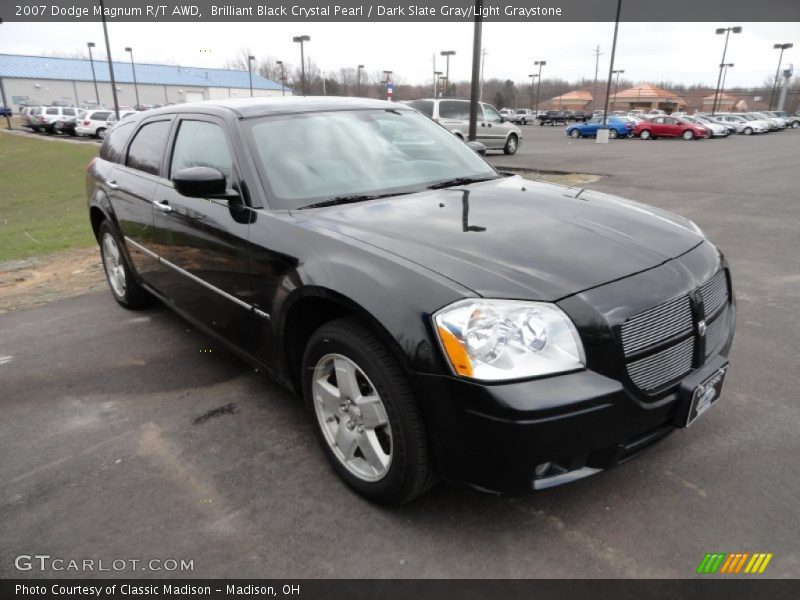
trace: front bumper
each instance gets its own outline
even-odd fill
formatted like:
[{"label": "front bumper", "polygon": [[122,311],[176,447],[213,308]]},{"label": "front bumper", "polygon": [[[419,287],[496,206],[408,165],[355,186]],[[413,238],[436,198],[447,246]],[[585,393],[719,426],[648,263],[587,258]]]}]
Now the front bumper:
[{"label": "front bumper", "polygon": [[[668,435],[684,422],[686,406],[677,392],[652,404],[640,402],[629,394],[620,382],[597,373],[586,370],[542,379],[494,385],[481,384],[448,376],[417,374],[416,379],[422,394],[438,469],[445,480],[484,491],[505,494],[521,493],[568,483],[625,462]],[[727,359],[721,355],[691,374],[694,379],[712,375]],[[554,464],[543,477],[536,477],[536,467],[547,463]]]}]

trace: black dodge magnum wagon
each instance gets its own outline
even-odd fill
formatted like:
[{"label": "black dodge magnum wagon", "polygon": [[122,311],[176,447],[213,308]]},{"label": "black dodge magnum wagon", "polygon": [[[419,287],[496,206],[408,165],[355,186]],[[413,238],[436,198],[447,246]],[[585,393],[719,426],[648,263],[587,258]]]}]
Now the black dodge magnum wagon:
[{"label": "black dodge magnum wagon", "polygon": [[546,488],[583,478],[620,463],[703,414],[719,397],[734,329],[735,307],[727,261],[691,221],[655,208],[592,191],[531,181],[497,171],[441,126],[409,107],[383,101],[324,98],[245,99],[169,106],[130,117],[113,128],[86,172],[90,222],[98,240],[110,288],[119,305],[135,310],[154,297],[305,397],[322,449],[346,484],[375,502],[398,503],[417,497],[440,478],[482,490],[507,493]]}]

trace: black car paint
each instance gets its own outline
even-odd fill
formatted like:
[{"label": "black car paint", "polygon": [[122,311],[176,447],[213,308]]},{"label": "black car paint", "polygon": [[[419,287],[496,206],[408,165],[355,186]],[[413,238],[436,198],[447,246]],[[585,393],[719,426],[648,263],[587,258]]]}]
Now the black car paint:
[{"label": "black car paint", "polygon": [[[560,460],[565,464],[607,467],[629,454],[620,449],[653,431],[671,431],[679,402],[674,388],[644,399],[628,382],[618,329],[626,317],[695,288],[719,268],[728,268],[719,252],[680,217],[595,192],[523,180],[515,176],[482,183],[360,203],[307,210],[272,210],[240,128],[240,119],[273,113],[387,107],[382,101],[309,99],[290,103],[227,102],[167,107],[132,117],[139,124],[167,118],[171,123],[170,145],[180,118],[210,119],[224,126],[237,173],[232,184],[240,199],[211,200],[181,197],[170,181],[97,158],[88,169],[86,184],[93,226],[109,218],[127,239],[123,248],[146,287],[197,326],[230,345],[241,356],[298,390],[298,348],[306,325],[322,312],[355,314],[367,323],[401,362],[419,396],[441,477],[484,490],[512,492],[530,489],[533,467],[544,460]],[[456,300],[475,296],[554,301],[571,317],[581,335],[587,358],[587,370],[537,379],[485,385],[453,376],[433,334],[432,313]],[[169,155],[165,150],[160,169],[168,171]],[[719,355],[726,357],[732,333]]]}]

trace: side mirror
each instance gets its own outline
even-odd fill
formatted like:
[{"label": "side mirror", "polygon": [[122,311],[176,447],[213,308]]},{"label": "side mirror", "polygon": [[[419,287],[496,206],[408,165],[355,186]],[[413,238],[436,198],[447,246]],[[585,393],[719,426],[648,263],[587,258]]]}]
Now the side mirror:
[{"label": "side mirror", "polygon": [[176,190],[183,196],[201,198],[230,198],[234,194],[227,190],[227,184],[225,175],[216,169],[205,167],[189,167],[173,173],[172,180]]},{"label": "side mirror", "polygon": [[486,146],[480,142],[476,141],[467,142],[467,146],[479,155],[484,156],[486,155]]}]

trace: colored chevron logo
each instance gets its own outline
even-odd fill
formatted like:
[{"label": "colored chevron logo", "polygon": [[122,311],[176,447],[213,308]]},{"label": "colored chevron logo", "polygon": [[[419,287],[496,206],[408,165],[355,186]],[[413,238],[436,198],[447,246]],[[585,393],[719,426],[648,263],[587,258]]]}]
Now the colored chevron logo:
[{"label": "colored chevron logo", "polygon": [[699,574],[763,574],[773,557],[773,553],[721,553],[706,553],[696,571]]}]

